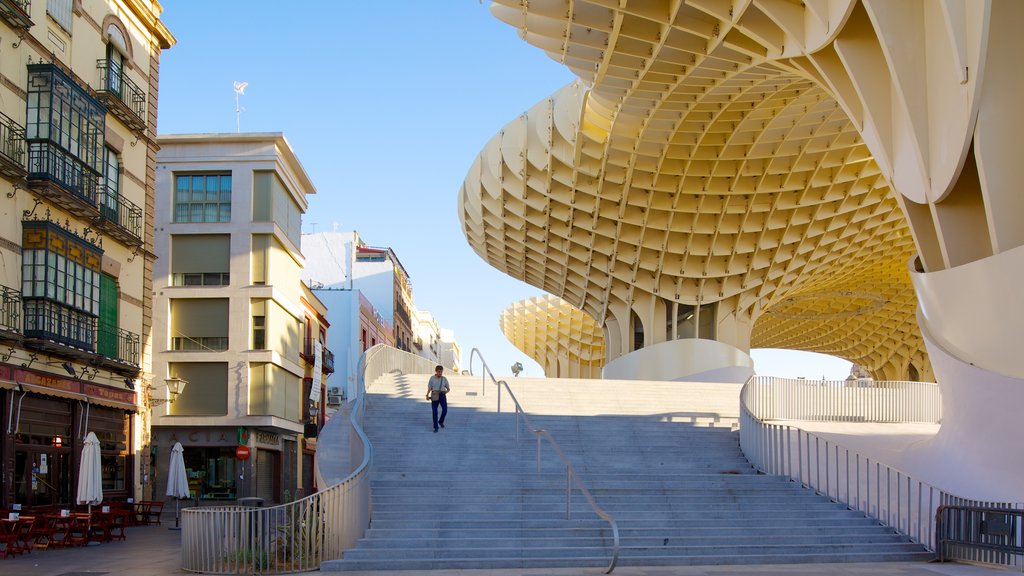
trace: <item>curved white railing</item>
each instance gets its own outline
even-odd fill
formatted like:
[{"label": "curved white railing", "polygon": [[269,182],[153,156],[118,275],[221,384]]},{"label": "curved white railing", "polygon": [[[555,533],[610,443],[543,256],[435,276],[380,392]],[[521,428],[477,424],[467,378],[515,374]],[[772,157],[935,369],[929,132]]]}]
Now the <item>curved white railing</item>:
[{"label": "curved white railing", "polygon": [[747,406],[763,420],[797,420],[843,422],[890,422],[941,423],[942,401],[938,385],[933,383],[905,381],[844,380],[840,381],[792,379],[757,376],[750,379],[745,386]]},{"label": "curved white railing", "polygon": [[[936,547],[935,515],[940,506],[969,504],[1005,508],[1020,505],[969,500],[953,495],[890,466],[867,457],[833,442],[795,427],[766,420],[838,421],[855,422],[941,422],[941,399],[936,385],[905,382],[874,382],[872,387],[844,386],[844,382],[812,382],[757,377],[749,379],[741,391],[740,402],[741,413],[740,444],[746,457],[758,471],[768,474],[786,475],[795,481],[872,518],[934,551]],[[963,559],[988,561],[983,555]]]},{"label": "curved white railing", "polygon": [[372,461],[372,446],[362,429],[362,418],[365,410],[366,384],[391,371],[430,373],[435,365],[424,358],[383,345],[377,345],[362,354],[357,372],[357,395],[348,420],[337,416],[328,421],[320,436],[342,438],[341,427],[350,426],[349,437],[350,462],[359,464],[339,482],[339,474],[323,474],[319,461],[338,456],[321,454],[320,449],[342,449],[338,443],[319,442],[315,472],[321,491],[294,502],[267,508],[249,508],[238,506],[188,508],[182,511],[182,570],[208,574],[270,574],[318,570],[323,561],[341,558],[343,551],[352,547],[367,529],[370,519],[370,484],[368,475]]},{"label": "curved white railing", "polygon": [[600,507],[596,502],[589,491],[579,478],[570,462],[549,432],[543,429],[533,427],[528,417],[508,384],[505,380],[496,380],[482,355],[477,348],[473,348],[470,356],[469,371],[472,376],[473,356],[479,356],[482,364],[482,387],[486,388],[486,380],[488,376],[497,389],[497,412],[501,413],[501,390],[503,385],[513,402],[516,416],[515,429],[515,442],[519,442],[520,419],[526,428],[537,436],[537,472],[541,471],[541,437],[546,440],[566,469],[566,519],[571,519],[571,502],[574,485],[587,501],[597,516],[609,523],[612,538],[611,560],[604,572],[610,574],[616,567],[620,549],[620,538],[617,523],[614,518]]}]

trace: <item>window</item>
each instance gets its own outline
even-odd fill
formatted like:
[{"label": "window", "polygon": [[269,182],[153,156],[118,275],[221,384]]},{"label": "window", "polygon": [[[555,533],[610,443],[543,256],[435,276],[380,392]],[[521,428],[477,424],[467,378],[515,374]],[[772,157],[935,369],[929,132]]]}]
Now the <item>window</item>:
[{"label": "window", "polygon": [[63,344],[93,350],[96,319],[100,312],[100,268],[102,250],[48,221],[23,221],[22,268],[25,336],[44,338]]},{"label": "window", "polygon": [[230,174],[175,175],[174,222],[180,223],[215,222],[229,222],[231,218],[231,206],[232,178]]},{"label": "window", "polygon": [[171,264],[172,286],[227,286],[230,282],[229,265],[230,235],[225,234],[217,235],[212,234],[182,235],[171,235]]},{"label": "window", "polygon": [[124,54],[126,51],[126,42],[121,32],[114,24],[107,27],[107,34],[109,41],[107,45],[107,58],[108,72],[103,89],[113,93],[119,97],[123,95],[124,61]]},{"label": "window", "polygon": [[104,147],[104,165],[103,184],[100,195],[100,211],[104,218],[114,222],[119,222],[118,215],[120,189],[119,185],[121,168],[117,152],[109,147]]},{"label": "window", "polygon": [[73,0],[47,0],[46,4],[47,8],[47,14],[67,32],[70,34],[72,29],[72,8]]},{"label": "window", "polygon": [[266,316],[253,316],[252,321],[252,331],[253,349],[258,350],[262,350],[266,348]]},{"label": "window", "polygon": [[[178,377],[190,383],[169,407],[170,414],[178,416],[220,416],[228,414],[228,364],[223,362],[175,362],[169,364],[167,376]],[[186,458],[191,450],[185,450]],[[157,390],[163,391],[162,387]]]},{"label": "window", "polygon": [[238,476],[238,462],[234,448],[226,447],[191,447],[183,453],[187,477],[192,495],[202,500],[232,500],[236,498],[236,491],[235,480]]},{"label": "window", "polygon": [[204,298],[186,299],[171,299],[170,306],[171,349],[182,351],[223,351],[228,349],[228,323],[229,313],[228,298]]}]

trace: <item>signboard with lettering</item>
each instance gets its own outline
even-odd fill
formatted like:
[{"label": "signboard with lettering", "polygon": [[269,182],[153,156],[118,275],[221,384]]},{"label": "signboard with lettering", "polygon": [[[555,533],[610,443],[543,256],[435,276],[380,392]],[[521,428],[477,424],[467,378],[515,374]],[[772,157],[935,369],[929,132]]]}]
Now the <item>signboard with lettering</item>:
[{"label": "signboard with lettering", "polygon": [[321,379],[323,347],[321,342],[318,340],[314,342],[314,367],[312,377],[312,382],[309,399],[312,403],[319,403],[321,396]]}]

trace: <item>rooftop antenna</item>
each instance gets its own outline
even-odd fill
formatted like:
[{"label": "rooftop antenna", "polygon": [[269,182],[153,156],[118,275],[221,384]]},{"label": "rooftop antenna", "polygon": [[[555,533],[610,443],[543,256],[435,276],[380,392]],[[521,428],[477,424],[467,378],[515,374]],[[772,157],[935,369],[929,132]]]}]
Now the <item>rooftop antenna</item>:
[{"label": "rooftop antenna", "polygon": [[246,110],[239,105],[239,96],[244,94],[244,89],[248,86],[248,82],[244,82],[234,81],[234,89],[236,101],[236,133],[240,132],[240,113]]}]

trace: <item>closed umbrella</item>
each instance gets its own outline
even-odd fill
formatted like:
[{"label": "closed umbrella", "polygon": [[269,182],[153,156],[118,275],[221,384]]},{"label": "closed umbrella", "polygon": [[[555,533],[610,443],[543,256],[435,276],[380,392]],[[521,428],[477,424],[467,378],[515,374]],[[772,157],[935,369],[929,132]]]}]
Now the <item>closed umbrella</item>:
[{"label": "closed umbrella", "polygon": [[179,500],[183,498],[190,498],[190,491],[183,458],[183,448],[180,442],[176,442],[171,451],[166,495],[175,498],[176,507],[175,512],[176,519],[175,528],[178,529],[179,519]]},{"label": "closed umbrella", "polygon": [[77,500],[78,505],[87,504],[91,520],[91,505],[102,503],[103,498],[100,443],[94,432],[89,432],[84,442],[79,472]]}]

